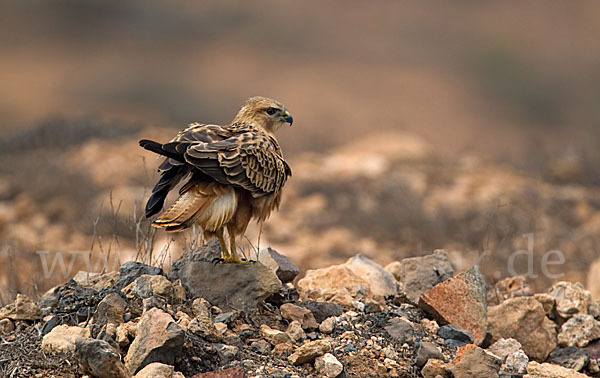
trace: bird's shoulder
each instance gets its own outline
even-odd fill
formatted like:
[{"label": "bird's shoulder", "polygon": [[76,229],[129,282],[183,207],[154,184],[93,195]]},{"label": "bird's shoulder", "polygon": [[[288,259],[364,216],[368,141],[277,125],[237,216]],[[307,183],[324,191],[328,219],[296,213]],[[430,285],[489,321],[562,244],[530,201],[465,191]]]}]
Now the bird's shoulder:
[{"label": "bird's shoulder", "polygon": [[[233,148],[247,150],[261,149],[270,150],[274,150],[281,155],[281,150],[278,142],[272,135],[268,134],[265,130],[250,123],[242,122],[238,122],[228,125],[221,125],[194,123],[190,124],[183,130],[179,132],[172,142],[176,142],[189,143],[193,145],[197,143],[203,146],[219,149],[229,149]],[[200,145],[195,148],[202,148]]]}]

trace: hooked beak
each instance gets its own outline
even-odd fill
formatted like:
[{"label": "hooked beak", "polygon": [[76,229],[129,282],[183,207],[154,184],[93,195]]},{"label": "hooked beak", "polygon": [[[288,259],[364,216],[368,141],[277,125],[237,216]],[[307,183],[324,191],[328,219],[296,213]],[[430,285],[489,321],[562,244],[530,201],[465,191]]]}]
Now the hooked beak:
[{"label": "hooked beak", "polygon": [[284,122],[289,123],[291,127],[293,123],[293,118],[291,114],[286,110],[284,115],[283,118]]}]

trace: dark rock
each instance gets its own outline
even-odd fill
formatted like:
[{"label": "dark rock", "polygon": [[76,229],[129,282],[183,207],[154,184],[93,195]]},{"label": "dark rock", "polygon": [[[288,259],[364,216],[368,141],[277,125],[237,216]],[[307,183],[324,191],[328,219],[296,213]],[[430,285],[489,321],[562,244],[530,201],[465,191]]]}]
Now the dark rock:
[{"label": "dark rock", "polygon": [[119,275],[116,280],[115,286],[116,286],[120,289],[122,289],[134,281],[139,277],[144,274],[153,275],[164,275],[162,269],[144,264],[140,262],[133,261],[129,261],[120,266]]},{"label": "dark rock", "polygon": [[142,306],[143,312],[145,312],[153,308],[156,308],[166,312],[167,310],[167,302],[163,299],[158,297],[152,296],[149,297],[142,300]]},{"label": "dark rock", "polygon": [[426,364],[429,359],[436,359],[443,360],[444,357],[441,351],[435,344],[428,342],[419,342],[417,346],[416,351],[415,365],[421,368]]},{"label": "dark rock", "polygon": [[258,353],[265,355],[270,352],[271,348],[271,344],[264,340],[259,340],[257,341],[253,341],[250,345],[250,349],[255,352]]},{"label": "dark rock", "polygon": [[87,321],[94,314],[97,304],[103,299],[103,295],[108,294],[108,290],[102,294],[93,289],[83,287],[73,280],[70,280],[64,284],[57,287],[54,292],[57,299],[54,311],[55,314],[66,315],[71,315],[62,317],[66,319],[73,319],[72,325],[78,322]]},{"label": "dark rock", "polygon": [[184,331],[173,319],[170,315],[156,308],[153,308],[145,313],[138,324],[137,329],[137,334],[128,351],[125,361],[128,368],[134,374],[149,363],[158,362],[173,365],[183,346],[184,342]]},{"label": "dark rock", "polygon": [[578,371],[582,371],[588,364],[590,360],[589,354],[587,350],[578,348],[574,346],[570,346],[565,348],[557,349],[550,353],[549,362],[571,369]]},{"label": "dark rock", "polygon": [[446,325],[439,328],[437,335],[445,340],[445,344],[454,347],[458,347],[473,343],[473,339],[470,333],[459,326],[451,324],[452,325]]},{"label": "dark rock", "polygon": [[406,343],[412,344],[414,335],[414,329],[413,325],[409,322],[399,318],[394,318],[390,320],[390,324],[385,327],[386,332],[397,342],[401,344]]},{"label": "dark rock", "polygon": [[56,305],[58,300],[56,296],[52,295],[51,296],[47,296],[39,298],[38,304],[42,312],[42,317],[52,314],[53,309]]},{"label": "dark rock", "polygon": [[[225,311],[249,311],[255,309],[257,305],[269,296],[279,291],[282,286],[281,282],[271,270],[260,263],[248,264],[215,264],[211,262],[194,260],[194,258],[199,258],[196,252],[188,252],[174,262],[168,276],[172,281],[180,279],[190,298],[196,298],[201,297]],[[202,249],[217,248],[213,243],[205,245]]]},{"label": "dark rock", "polygon": [[481,348],[472,344],[470,344],[465,346],[458,348],[456,356],[452,364],[451,371],[455,377],[468,378],[470,377],[475,378],[498,377],[498,373],[503,362],[497,357],[487,352]]},{"label": "dark rock", "polygon": [[127,369],[121,361],[118,353],[105,341],[88,338],[78,338],[75,342],[75,356],[84,372],[98,378],[128,378],[130,375]]},{"label": "dark rock", "polygon": [[53,315],[49,320],[45,322],[41,330],[42,336],[44,336],[50,332],[54,328],[57,326],[62,324],[62,318],[57,315]]},{"label": "dark rock", "polygon": [[238,315],[238,312],[232,311],[230,312],[225,312],[218,315],[214,317],[214,322],[221,322],[227,324],[231,323],[232,322],[237,319]]},{"label": "dark rock", "polygon": [[226,364],[231,361],[235,359],[239,350],[238,349],[237,347],[228,345],[220,344],[219,343],[216,347],[217,352],[222,364]]},{"label": "dark rock", "polygon": [[259,252],[258,261],[272,270],[283,283],[292,282],[299,273],[299,268],[287,257],[270,248],[266,248]]},{"label": "dark rock", "polygon": [[195,261],[213,262],[216,258],[220,258],[220,247],[217,239],[212,239],[200,247],[193,250],[187,252],[178,259],[173,261],[171,269],[168,274],[169,279],[174,282],[176,280],[171,278],[171,274],[182,269],[188,262]]},{"label": "dark rock", "polygon": [[265,299],[265,302],[272,304],[277,307],[281,306],[282,304],[289,303],[296,303],[299,299],[299,295],[297,291],[294,287],[290,287],[287,285],[282,285],[278,292],[271,295]]},{"label": "dark rock", "polygon": [[600,340],[596,340],[596,341],[590,343],[585,349],[588,353],[591,359],[600,359]]},{"label": "dark rock", "polygon": [[317,323],[321,323],[324,320],[329,317],[335,316],[336,317],[342,315],[342,307],[336,303],[330,302],[322,302],[309,300],[307,301],[302,301],[297,304],[310,310],[314,317]]},{"label": "dark rock", "polygon": [[487,324],[487,312],[486,289],[485,281],[476,265],[468,270],[437,285],[423,294],[419,300],[419,306],[434,317],[441,324],[455,324],[470,332],[473,337],[475,344],[480,345],[486,336]]}]

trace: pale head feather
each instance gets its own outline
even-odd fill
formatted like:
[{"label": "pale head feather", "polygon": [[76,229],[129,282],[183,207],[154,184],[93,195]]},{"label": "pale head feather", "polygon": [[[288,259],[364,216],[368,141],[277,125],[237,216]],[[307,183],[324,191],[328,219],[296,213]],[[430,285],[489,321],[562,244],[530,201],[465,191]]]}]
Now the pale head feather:
[{"label": "pale head feather", "polygon": [[[291,116],[284,105],[277,101],[266,97],[256,96],[248,99],[239,111],[233,121],[233,123],[240,122],[246,122],[262,128],[268,132],[273,133],[279,129],[286,122],[290,123]],[[277,110],[274,114],[270,114],[267,112],[270,107]]]}]

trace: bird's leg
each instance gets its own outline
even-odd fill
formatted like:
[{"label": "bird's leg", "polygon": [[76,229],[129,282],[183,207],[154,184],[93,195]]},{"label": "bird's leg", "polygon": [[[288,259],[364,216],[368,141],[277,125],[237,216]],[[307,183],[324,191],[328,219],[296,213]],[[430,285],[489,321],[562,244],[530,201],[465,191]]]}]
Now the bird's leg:
[{"label": "bird's leg", "polygon": [[223,232],[223,228],[219,228],[215,233],[216,233],[220,245],[221,255],[221,262],[225,262],[229,259],[230,255],[228,251],[227,246],[225,242]]},{"label": "bird's leg", "polygon": [[237,255],[237,250],[236,246],[235,235],[231,230],[232,229],[228,229],[229,233],[230,245],[230,252],[229,256],[225,260],[225,262],[230,263],[249,264],[253,263],[252,262],[240,259]]}]

